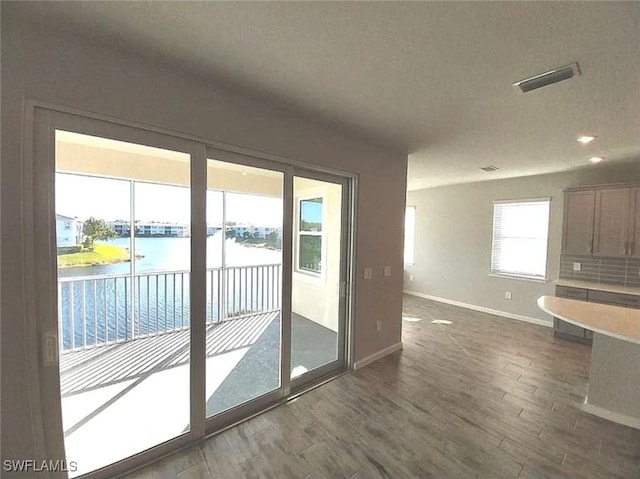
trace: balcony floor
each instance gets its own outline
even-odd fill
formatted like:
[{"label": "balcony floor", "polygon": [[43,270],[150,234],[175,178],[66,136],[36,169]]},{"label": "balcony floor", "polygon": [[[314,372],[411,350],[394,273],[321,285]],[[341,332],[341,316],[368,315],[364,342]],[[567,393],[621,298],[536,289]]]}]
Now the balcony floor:
[{"label": "balcony floor", "polygon": [[[189,330],[183,330],[102,347],[65,353],[60,360],[62,402],[67,459],[79,461],[77,475],[92,470],[146,449],[180,434],[189,428]],[[279,386],[280,313],[276,310],[207,326],[206,347],[207,357],[206,374],[207,416],[213,415],[273,390]],[[336,359],[337,333],[294,313],[292,320],[292,366],[300,371],[310,370]],[[95,448],[96,441],[109,438],[114,446],[109,448]]]}]

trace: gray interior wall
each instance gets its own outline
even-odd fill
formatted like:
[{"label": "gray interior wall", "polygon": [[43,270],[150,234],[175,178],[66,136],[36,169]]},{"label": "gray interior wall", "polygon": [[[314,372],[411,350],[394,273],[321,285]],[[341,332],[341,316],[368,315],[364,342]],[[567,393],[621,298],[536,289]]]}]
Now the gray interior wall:
[{"label": "gray interior wall", "polygon": [[[399,342],[401,337],[402,279],[402,224],[406,193],[406,153],[386,148],[291,112],[277,104],[271,104],[188,75],[170,66],[149,63],[137,57],[92,44],[90,40],[48,31],[39,26],[22,24],[11,15],[11,4],[2,5],[2,189],[2,322],[1,326],[2,378],[2,458],[36,458],[37,445],[42,435],[31,413],[39,407],[38,400],[27,387],[26,377],[30,374],[26,348],[26,330],[36,319],[26,313],[26,306],[37,292],[23,290],[25,247],[23,240],[24,218],[30,214],[23,207],[23,140],[26,133],[23,128],[25,100],[32,99],[248,148],[314,165],[351,172],[359,176],[357,224],[357,273],[367,266],[374,267],[374,279],[355,283],[354,359],[359,360]],[[391,278],[381,278],[382,265],[391,265],[394,273]],[[376,320],[382,321],[382,332],[376,332]]]},{"label": "gray interior wall", "polygon": [[[597,165],[570,172],[448,186],[408,192],[407,204],[416,207],[415,266],[405,266],[405,290],[412,291],[482,307],[552,322],[551,317],[535,307],[538,296],[554,294],[554,280],[558,279],[561,246],[563,203],[563,188],[574,186],[640,181],[640,160],[617,165]],[[493,200],[551,197],[550,224],[547,263],[547,283],[489,276],[491,255]],[[505,299],[505,291],[512,291],[512,300]]]}]

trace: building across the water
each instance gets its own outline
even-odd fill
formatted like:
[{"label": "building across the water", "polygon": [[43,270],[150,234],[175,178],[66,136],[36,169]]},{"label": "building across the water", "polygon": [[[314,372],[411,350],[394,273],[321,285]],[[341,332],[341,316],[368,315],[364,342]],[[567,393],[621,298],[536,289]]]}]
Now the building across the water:
[{"label": "building across the water", "polygon": [[268,227],[248,225],[235,225],[233,226],[227,226],[226,231],[227,231],[226,236],[229,237],[242,238],[251,237],[255,238],[264,239],[271,233],[276,232],[280,235],[280,229],[276,227]]},{"label": "building across the water", "polygon": [[[190,234],[189,225],[155,222],[137,222],[135,226],[136,233],[136,237],[188,237]],[[249,237],[263,239],[267,238],[271,233],[276,232],[280,235],[280,229],[276,227],[270,227],[247,225],[228,225],[226,229],[228,238],[245,238]],[[129,237],[131,230],[131,223],[123,220],[117,220],[109,223],[113,228],[118,236],[123,237]],[[207,225],[207,236],[212,236],[222,229],[221,226],[211,225]]]},{"label": "building across the water", "polygon": [[76,246],[82,243],[83,237],[83,222],[77,218],[58,214],[56,214],[56,243],[58,247],[69,247]]},{"label": "building across the water", "polygon": [[118,236],[123,237],[129,237],[131,229],[129,221],[122,221],[115,221],[108,223],[115,231]]},{"label": "building across the water", "polygon": [[[135,225],[135,233],[136,237],[188,237],[190,232],[188,225],[171,223],[137,222]],[[129,237],[131,232],[131,223],[124,221],[114,221],[109,223],[113,228],[118,236],[123,237]]]}]

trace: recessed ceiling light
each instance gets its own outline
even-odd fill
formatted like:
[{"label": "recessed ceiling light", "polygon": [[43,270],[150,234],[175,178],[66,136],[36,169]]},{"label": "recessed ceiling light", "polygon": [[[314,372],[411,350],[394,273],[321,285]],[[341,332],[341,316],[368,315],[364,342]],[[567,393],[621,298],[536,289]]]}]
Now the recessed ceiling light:
[{"label": "recessed ceiling light", "polygon": [[590,162],[596,164],[601,162],[602,160],[603,162],[603,158],[599,157],[593,157],[589,159]]},{"label": "recessed ceiling light", "polygon": [[577,141],[584,145],[585,145],[593,141],[596,137],[592,136],[588,136],[584,135],[586,136],[580,136],[578,139],[577,137]]}]

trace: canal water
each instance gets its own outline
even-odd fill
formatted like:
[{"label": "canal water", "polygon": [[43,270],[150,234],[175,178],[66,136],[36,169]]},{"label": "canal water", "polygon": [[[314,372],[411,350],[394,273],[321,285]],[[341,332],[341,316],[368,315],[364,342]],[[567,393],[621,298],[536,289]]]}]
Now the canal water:
[{"label": "canal water", "polygon": [[[61,350],[105,344],[188,327],[190,323],[189,295],[190,269],[190,238],[135,238],[135,277],[131,278],[132,263],[127,262],[115,264],[58,269],[59,320],[61,329]],[[281,251],[243,245],[227,238],[225,245],[226,266],[225,275],[226,288],[222,290],[222,272],[220,268],[222,260],[221,232],[207,239],[207,286],[207,322],[220,321],[222,316],[227,318],[280,307]],[[129,238],[118,238],[102,243],[130,247]],[[221,307],[220,300],[222,291],[226,299]]]}]

